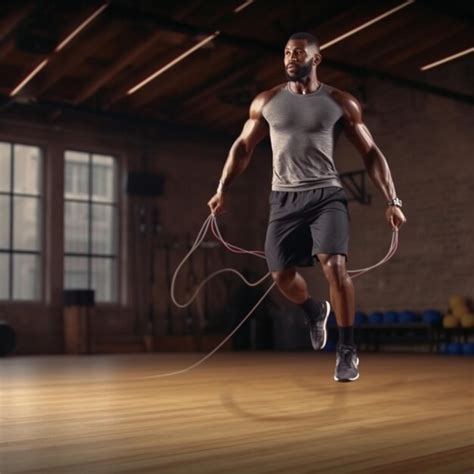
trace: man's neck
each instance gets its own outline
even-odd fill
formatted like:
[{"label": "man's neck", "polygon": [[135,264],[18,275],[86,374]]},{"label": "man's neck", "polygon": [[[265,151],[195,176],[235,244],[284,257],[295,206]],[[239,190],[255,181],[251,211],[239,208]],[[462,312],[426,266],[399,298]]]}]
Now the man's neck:
[{"label": "man's neck", "polygon": [[300,81],[289,81],[288,84],[290,91],[296,94],[300,94],[304,95],[309,94],[318,90],[321,84],[318,80],[316,76],[312,77],[308,77]]}]

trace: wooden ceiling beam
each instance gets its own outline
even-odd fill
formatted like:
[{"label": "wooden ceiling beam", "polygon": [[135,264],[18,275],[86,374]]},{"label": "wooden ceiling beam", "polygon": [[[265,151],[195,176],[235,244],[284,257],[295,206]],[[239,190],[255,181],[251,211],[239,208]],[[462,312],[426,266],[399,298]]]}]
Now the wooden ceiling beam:
[{"label": "wooden ceiling beam", "polygon": [[[181,48],[183,53],[195,45],[196,41],[195,37],[202,37],[208,34],[213,34],[215,30],[209,29],[205,31],[201,28],[195,27],[182,22],[184,17],[198,8],[200,3],[196,0],[192,4],[184,7],[178,12],[174,16],[177,20],[171,20],[155,14],[150,14],[124,7],[114,6],[111,10],[111,14],[119,18],[125,17],[131,21],[142,22],[146,19],[156,27],[163,31],[174,33],[180,33],[188,36],[189,40],[184,43]],[[120,100],[124,99],[134,107],[141,107],[152,101],[160,93],[149,87],[135,95],[130,99],[126,96],[128,90],[139,82],[137,76],[144,78],[148,76],[159,69],[160,65],[165,65],[179,56],[179,52],[175,51],[165,56],[157,65],[156,60],[153,65],[146,68],[126,81],[124,81],[111,93],[106,98],[102,106],[108,109]],[[221,28],[229,23],[230,19],[234,16],[232,10],[227,10],[222,13],[216,13],[216,16],[219,20]]]},{"label": "wooden ceiling beam", "polygon": [[[325,65],[332,68],[345,72],[356,77],[374,77],[391,82],[399,86],[413,89],[467,103],[474,103],[474,95],[460,93],[446,88],[436,86],[393,74],[379,69],[363,66],[359,66],[325,57]],[[218,40],[236,46],[254,51],[260,51],[273,56],[281,56],[281,45],[277,45],[261,41],[223,33],[219,35]],[[167,28],[171,29],[176,28],[182,31],[192,31],[194,35],[199,32],[202,34],[210,34],[211,30],[204,30],[172,21],[157,19],[163,28]]]},{"label": "wooden ceiling beam", "polygon": [[119,58],[96,78],[93,82],[88,85],[74,98],[73,103],[78,104],[83,102],[93,95],[103,86],[109,82],[130,64],[153,47],[162,34],[162,31],[156,31],[143,42],[137,45],[123,56]]},{"label": "wooden ceiling beam", "polygon": [[451,0],[447,3],[446,0],[416,0],[427,9],[434,11],[443,16],[448,16],[458,20],[468,21],[472,23],[474,20],[474,10],[472,2],[467,2],[464,0]]},{"label": "wooden ceiling beam", "polygon": [[0,59],[11,53],[15,48],[15,39],[13,33],[21,23],[35,8],[34,2],[30,1],[10,11],[0,22]]},{"label": "wooden ceiling beam", "polygon": [[182,105],[178,108],[175,108],[172,112],[172,116],[177,117],[195,117],[198,109],[208,103],[208,99],[216,95],[218,91],[254,71],[255,67],[255,63],[251,63],[250,66],[248,61],[245,61],[245,67],[243,61],[240,67],[237,65],[231,69],[228,73],[218,79],[209,87],[202,90],[202,87],[196,88],[180,100],[176,102]]},{"label": "wooden ceiling beam", "polygon": [[17,6],[4,17],[0,22],[0,43],[6,39],[35,8],[35,4],[33,1],[29,1],[21,5]]},{"label": "wooden ceiling beam", "polygon": [[3,41],[0,45],[0,59],[4,58],[5,57],[15,50],[15,42],[13,38],[9,38],[8,40]]},{"label": "wooden ceiling beam", "polygon": [[[262,52],[266,55],[271,48],[274,55],[281,53],[281,46],[274,46],[268,43],[263,43],[258,40],[236,37],[230,34],[221,33],[216,39],[217,44],[222,43],[235,48],[236,44],[243,52],[248,51],[250,55],[238,64],[232,64],[232,68],[230,72],[222,71],[215,76],[215,80],[206,79],[206,84],[212,84],[204,90],[201,84],[190,92],[186,92],[173,100],[165,99],[165,107],[169,110],[170,103],[181,104],[189,99],[192,99],[197,93],[201,99],[201,91],[204,96],[208,96],[215,91],[231,82],[235,72],[234,79],[241,76],[239,68],[246,67],[249,63],[254,65],[255,61],[262,57]],[[305,24],[298,26],[303,30],[310,25],[314,27],[335,17],[341,14],[350,3],[348,0],[341,0],[337,5],[325,9],[324,12],[319,12],[316,18],[311,17],[305,20]],[[159,98],[160,92],[160,88],[147,87],[144,91],[139,93],[137,97],[133,97],[129,102],[130,107],[141,107]],[[281,6],[276,2],[267,2],[266,6],[263,2],[259,2],[257,6],[261,9],[272,7],[274,16],[276,7]],[[220,26],[232,25],[232,22],[238,20],[237,16],[228,14],[224,16],[225,20]],[[167,26],[173,28],[172,23]],[[282,34],[286,35],[288,32],[284,31]],[[242,48],[242,41],[246,42]],[[162,19],[158,19],[161,25]],[[206,33],[211,32],[211,30],[207,30]],[[224,76],[223,80],[220,79]]]},{"label": "wooden ceiling beam", "polygon": [[[120,57],[96,78],[93,82],[88,85],[74,98],[73,103],[76,105],[85,101],[92,96],[101,88],[108,83],[130,64],[134,62],[136,59],[145,54],[153,47],[162,35],[162,31],[156,29],[156,24],[155,29],[147,39],[142,43],[137,44],[135,47]],[[181,19],[193,11],[199,6],[200,0],[195,0],[179,8],[179,10],[176,14],[177,18]],[[114,16],[118,16],[117,10]]]},{"label": "wooden ceiling beam", "polygon": [[422,41],[418,40],[411,43],[409,48],[401,48],[382,52],[374,56],[374,61],[384,65],[385,70],[401,69],[398,66],[403,63],[403,69],[415,73],[419,72],[419,67],[431,61],[431,58],[439,58],[453,54],[453,44],[462,44],[462,38],[464,37],[466,48],[472,44],[472,32],[463,27],[455,29],[446,28],[436,34],[425,34]]},{"label": "wooden ceiling beam", "polygon": [[56,84],[59,80],[72,71],[86,58],[92,55],[93,51],[99,49],[122,31],[124,26],[123,22],[113,21],[112,23],[95,25],[94,35],[89,29],[88,35],[81,36],[81,40],[74,43],[71,47],[67,47],[53,54],[44,70],[29,83],[25,88],[29,94],[35,97],[39,97],[46,91]]},{"label": "wooden ceiling beam", "polygon": [[[117,87],[104,97],[101,103],[102,108],[108,109],[122,99],[129,101],[132,98],[126,93],[141,80],[146,77],[154,73],[158,68],[158,67],[155,61],[153,64],[149,64],[141,69],[139,73],[135,73],[133,77],[130,77],[120,82]],[[173,60],[176,56],[176,52],[174,51],[165,54],[160,63],[164,65]],[[179,51],[184,52],[194,45],[194,42],[187,40],[179,47]]]}]

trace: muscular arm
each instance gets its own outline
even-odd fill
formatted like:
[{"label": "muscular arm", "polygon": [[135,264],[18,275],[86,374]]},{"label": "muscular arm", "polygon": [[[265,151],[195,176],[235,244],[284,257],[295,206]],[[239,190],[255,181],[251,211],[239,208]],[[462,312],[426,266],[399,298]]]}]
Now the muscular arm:
[{"label": "muscular arm", "polygon": [[[387,202],[397,197],[395,187],[387,161],[382,153],[375,143],[373,138],[363,121],[361,107],[357,100],[349,94],[341,91],[334,91],[333,96],[340,104],[344,112],[344,129],[347,136],[362,156],[366,168],[371,179],[375,185],[381,192]],[[401,209],[395,206],[389,206],[386,211],[386,217],[388,222],[394,230],[397,229],[407,221]]]},{"label": "muscular arm", "polygon": [[244,126],[240,135],[235,141],[231,147],[221,175],[219,187],[217,191],[207,204],[214,216],[224,211],[224,191],[234,180],[238,176],[246,169],[250,160],[255,146],[268,134],[268,127],[266,122],[262,115],[262,108],[272,94],[268,91],[258,95],[251,104],[249,117]]},{"label": "muscular arm", "polygon": [[345,125],[344,129],[347,137],[354,145],[361,155],[369,175],[374,184],[381,192],[387,201],[389,201],[396,197],[396,191],[388,164],[386,159],[376,144],[366,125],[363,123],[361,106],[355,98],[345,93],[340,93],[339,101],[343,107],[345,114]]},{"label": "muscular arm", "polygon": [[262,109],[265,102],[265,95],[261,94],[254,99],[251,105],[249,117],[244,126],[240,135],[235,141],[231,147],[221,175],[221,181],[225,188],[229,186],[233,180],[245,170],[250,160],[255,146],[268,134],[268,127],[266,122],[262,115]]}]

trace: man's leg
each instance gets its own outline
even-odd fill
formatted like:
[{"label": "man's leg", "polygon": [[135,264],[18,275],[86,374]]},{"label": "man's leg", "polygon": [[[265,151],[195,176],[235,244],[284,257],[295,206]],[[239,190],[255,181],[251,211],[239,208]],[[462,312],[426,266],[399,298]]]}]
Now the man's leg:
[{"label": "man's leg", "polygon": [[326,323],[330,312],[330,306],[327,301],[317,302],[309,296],[306,283],[303,277],[293,267],[280,271],[272,272],[272,276],[281,292],[291,301],[299,305],[306,314],[306,320],[310,330],[310,336],[312,345],[315,350],[323,349],[326,343],[327,339]]},{"label": "man's leg", "polygon": [[272,276],[280,291],[291,301],[297,304],[303,304],[309,297],[306,281],[296,270],[294,266],[280,271],[272,272]]},{"label": "man's leg", "polygon": [[329,284],[331,302],[335,311],[336,319],[339,329],[339,341],[337,351],[337,356],[336,369],[334,377],[336,381],[351,381],[355,380],[359,377],[358,368],[358,359],[353,335],[354,331],[353,327],[355,314],[355,307],[354,288],[350,277],[347,272],[345,256],[341,255],[318,254],[318,258],[321,263],[324,274]]},{"label": "man's leg", "polygon": [[355,314],[355,306],[354,289],[352,281],[347,272],[346,265],[346,260],[345,256],[341,255],[318,254],[318,258],[321,263],[324,274],[329,284],[331,302],[336,315],[337,323],[339,327],[348,327],[353,326]]}]

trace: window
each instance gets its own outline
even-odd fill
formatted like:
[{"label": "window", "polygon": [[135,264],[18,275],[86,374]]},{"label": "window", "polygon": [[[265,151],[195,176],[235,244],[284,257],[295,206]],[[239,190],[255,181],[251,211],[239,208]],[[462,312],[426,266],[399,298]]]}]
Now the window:
[{"label": "window", "polygon": [[73,151],[65,151],[65,191],[64,200],[65,239],[64,243],[65,261],[65,289],[94,289],[97,302],[116,302],[118,290],[118,237],[117,167],[115,158],[110,156]]},{"label": "window", "polygon": [[42,218],[42,173],[43,161],[41,149],[37,147],[14,143],[0,142],[0,282],[0,299],[7,300],[40,300],[42,292],[41,278]]}]

